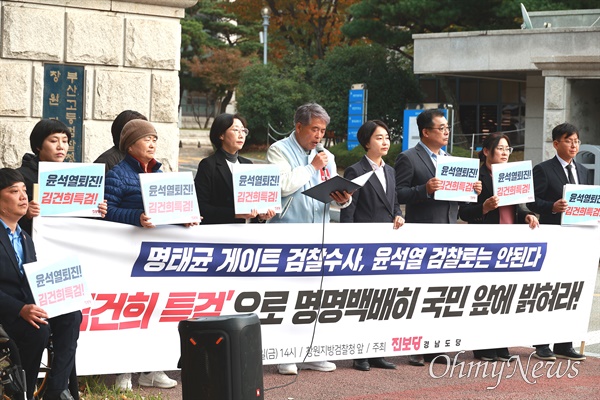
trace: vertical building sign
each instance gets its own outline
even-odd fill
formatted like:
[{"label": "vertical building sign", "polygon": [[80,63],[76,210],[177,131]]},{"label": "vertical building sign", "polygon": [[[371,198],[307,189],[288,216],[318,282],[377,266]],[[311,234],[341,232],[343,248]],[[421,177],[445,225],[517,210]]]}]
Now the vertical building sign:
[{"label": "vertical building sign", "polygon": [[[403,132],[402,151],[404,151],[415,146],[420,140],[420,136],[418,127],[417,122],[417,118],[419,114],[424,111],[425,108],[437,108],[437,105],[430,105],[428,103],[425,107],[418,109],[404,109],[403,126]],[[444,114],[447,119],[448,117],[448,110],[444,108],[439,108]],[[442,148],[446,151],[446,145]],[[450,133],[452,136],[452,129]]]},{"label": "vertical building sign", "polygon": [[43,118],[60,120],[70,129],[72,138],[70,149],[65,161],[82,162],[82,136],[83,114],[84,72],[84,66],[76,66],[56,64],[44,64],[44,81]]},{"label": "vertical building sign", "polygon": [[357,132],[361,125],[365,122],[367,113],[367,90],[365,84],[353,84],[349,92],[348,124],[347,144],[348,150],[350,150],[359,145],[357,138]]},{"label": "vertical building sign", "polygon": [[402,151],[404,151],[415,146],[419,142],[420,138],[419,131],[416,120],[418,116],[424,109],[405,109],[403,116],[403,132]]}]

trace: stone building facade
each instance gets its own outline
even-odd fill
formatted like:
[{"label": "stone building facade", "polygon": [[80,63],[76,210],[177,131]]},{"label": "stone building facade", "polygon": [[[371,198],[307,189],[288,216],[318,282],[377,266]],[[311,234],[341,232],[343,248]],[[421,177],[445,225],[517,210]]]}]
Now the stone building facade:
[{"label": "stone building facade", "polygon": [[44,99],[44,64],[48,63],[80,66],[84,67],[82,146],[82,162],[91,162],[100,154],[113,145],[110,130],[113,119],[123,110],[130,109],[142,112],[154,124],[159,135],[157,158],[162,163],[164,171],[177,171],[179,137],[178,120],[180,52],[181,34],[180,19],[184,17],[184,9],[195,4],[196,0],[0,0],[0,30],[1,34],[0,65],[0,167],[19,167],[23,153],[30,152],[29,135],[34,125],[42,118]]}]

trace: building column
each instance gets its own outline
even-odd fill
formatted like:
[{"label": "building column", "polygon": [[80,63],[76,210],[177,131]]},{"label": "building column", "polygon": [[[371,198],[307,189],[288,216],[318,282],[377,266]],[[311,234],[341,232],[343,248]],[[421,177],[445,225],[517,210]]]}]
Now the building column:
[{"label": "building column", "polygon": [[568,120],[570,111],[569,106],[570,91],[568,79],[566,77],[548,76],[545,79],[544,110],[543,125],[543,139],[542,156],[544,161],[555,156],[555,150],[552,143],[552,130],[555,126]]}]

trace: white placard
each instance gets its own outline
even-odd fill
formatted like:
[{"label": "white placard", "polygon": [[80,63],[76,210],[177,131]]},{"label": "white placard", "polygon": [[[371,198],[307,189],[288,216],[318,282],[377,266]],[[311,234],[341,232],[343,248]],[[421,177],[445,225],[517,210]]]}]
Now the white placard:
[{"label": "white placard", "polygon": [[532,164],[530,160],[524,161],[492,164],[492,177],[494,194],[499,197],[499,202],[498,206],[503,206],[517,204],[524,204],[535,200],[532,168]]},{"label": "white placard", "polygon": [[600,221],[600,186],[592,185],[581,185],[567,184],[563,186],[563,197],[568,203],[567,210],[561,214],[561,225],[597,225]]},{"label": "white placard", "polygon": [[477,194],[473,187],[479,178],[479,160],[468,158],[447,156],[437,157],[436,178],[443,181],[443,188],[434,192],[434,200],[470,202],[477,202]]},{"label": "white placard", "polygon": [[50,162],[40,162],[38,176],[38,192],[41,216],[69,216],[92,217],[101,217],[98,205],[104,201],[105,169],[104,164],[88,163]]},{"label": "white placard", "polygon": [[[91,306],[92,300],[83,272],[84,271],[76,256],[71,256],[55,261],[39,261],[23,265],[36,304],[44,309],[50,318],[86,308]],[[47,260],[50,258],[45,258],[41,260]]]},{"label": "white placard", "polygon": [[200,212],[196,195],[192,172],[186,171],[184,172],[162,173],[139,173],[145,214],[150,218],[150,222],[156,226],[161,225],[171,224],[200,222]]},{"label": "white placard", "polygon": [[278,166],[273,164],[234,164],[232,172],[234,197],[234,208],[236,214],[250,214],[254,208],[260,213],[266,213],[270,208],[277,212],[281,212],[281,191],[280,170]]}]

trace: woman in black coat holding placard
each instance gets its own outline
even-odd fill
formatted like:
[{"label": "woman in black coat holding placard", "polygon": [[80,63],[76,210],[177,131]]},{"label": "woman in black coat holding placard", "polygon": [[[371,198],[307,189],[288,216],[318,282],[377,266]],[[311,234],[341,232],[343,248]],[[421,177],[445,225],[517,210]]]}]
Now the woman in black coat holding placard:
[{"label": "woman in black coat holding placard", "polygon": [[[494,194],[492,174],[492,164],[507,163],[513,150],[510,146],[510,139],[503,133],[494,133],[486,137],[482,145],[482,149],[479,153],[479,157],[482,162],[480,166],[479,179],[482,183],[482,190],[476,203],[462,204],[459,209],[459,218],[471,224],[503,224],[526,223],[533,229],[539,226],[538,218],[525,207],[519,204],[515,205],[498,206],[500,199]],[[485,361],[509,361],[512,357],[507,347],[494,349],[474,350],[475,358]]]},{"label": "woman in black coat holding placard", "polygon": [[203,224],[223,224],[232,223],[263,222],[272,218],[275,214],[274,210],[269,210],[265,213],[258,213],[256,209],[247,214],[236,214],[234,208],[234,198],[232,169],[235,164],[251,164],[252,161],[239,155],[249,132],[246,126],[246,120],[239,114],[234,115],[225,113],[216,117],[211,127],[209,137],[216,150],[212,155],[204,159],[199,163],[195,180],[195,188]]}]

